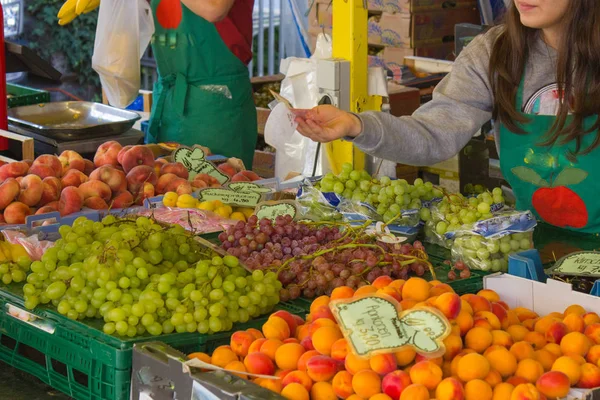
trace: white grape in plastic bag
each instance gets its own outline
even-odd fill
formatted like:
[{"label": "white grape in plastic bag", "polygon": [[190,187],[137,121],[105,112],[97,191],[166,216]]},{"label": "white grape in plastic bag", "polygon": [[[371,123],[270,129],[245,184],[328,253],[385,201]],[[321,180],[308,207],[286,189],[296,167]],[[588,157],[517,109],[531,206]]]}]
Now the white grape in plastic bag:
[{"label": "white grape in plastic bag", "polygon": [[121,108],[125,108],[139,96],[141,67],[140,60],[154,33],[154,24],[151,7],[146,0],[101,0],[92,63],[93,69],[99,74],[103,89],[110,105]]}]

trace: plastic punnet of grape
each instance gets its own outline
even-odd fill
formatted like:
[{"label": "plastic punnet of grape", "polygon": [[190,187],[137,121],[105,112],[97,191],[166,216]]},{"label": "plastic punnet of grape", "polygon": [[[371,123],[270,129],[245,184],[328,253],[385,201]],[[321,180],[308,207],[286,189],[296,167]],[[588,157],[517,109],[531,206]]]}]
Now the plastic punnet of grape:
[{"label": "plastic punnet of grape", "polygon": [[64,225],[59,228],[61,238],[36,261],[31,264],[31,271],[23,288],[26,308],[32,309],[42,304],[56,307],[59,313],[73,320],[104,319],[103,331],[107,334],[132,337],[147,333],[154,336],[174,332],[195,332],[206,334],[230,330],[235,322],[243,322],[271,311],[279,301],[279,291],[282,287],[275,274],[259,271],[249,272],[242,268],[237,258],[231,255],[222,256],[200,244],[192,234],[179,225],[160,224],[150,218],[142,216],[121,218],[109,215],[97,223],[80,216],[71,226]]},{"label": "plastic punnet of grape", "polygon": [[468,229],[464,229],[445,235],[455,240],[452,247],[452,257],[454,261],[463,261],[469,268],[493,272],[508,272],[508,261],[509,255],[531,249],[533,248],[533,233],[537,222],[531,212],[505,211],[489,219],[476,222]]}]

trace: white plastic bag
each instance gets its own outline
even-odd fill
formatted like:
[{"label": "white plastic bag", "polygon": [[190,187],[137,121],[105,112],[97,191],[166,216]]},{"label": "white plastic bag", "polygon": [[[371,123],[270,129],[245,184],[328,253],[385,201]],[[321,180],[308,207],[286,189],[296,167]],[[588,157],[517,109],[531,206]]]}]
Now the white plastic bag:
[{"label": "white plastic bag", "polygon": [[154,32],[154,23],[151,8],[146,0],[101,0],[92,63],[93,69],[99,74],[104,91],[110,104],[116,107],[125,108],[139,96],[141,68],[140,60],[151,39]]}]

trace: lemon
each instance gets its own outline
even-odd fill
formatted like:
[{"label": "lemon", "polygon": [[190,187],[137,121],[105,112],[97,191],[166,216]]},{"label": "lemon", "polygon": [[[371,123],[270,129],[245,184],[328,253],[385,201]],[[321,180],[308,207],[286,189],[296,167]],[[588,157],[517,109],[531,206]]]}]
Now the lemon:
[{"label": "lemon", "polygon": [[228,209],[227,206],[223,206],[216,208],[214,211],[216,214],[224,218],[229,218],[231,214],[230,210],[230,206]]},{"label": "lemon", "polygon": [[246,222],[246,219],[243,213],[241,212],[232,212],[229,218],[235,220]]},{"label": "lemon", "polygon": [[219,200],[213,200],[213,202],[215,209],[221,207],[225,205]]},{"label": "lemon", "polygon": [[233,212],[233,211],[232,207],[228,205],[223,205],[225,206],[221,206],[227,209],[229,214],[231,215]]},{"label": "lemon", "polygon": [[215,206],[214,202],[210,201],[203,201],[198,204],[197,208],[200,209],[211,211],[214,211],[215,207]]},{"label": "lemon", "polygon": [[184,208],[195,208],[197,204],[198,200],[189,194],[184,194],[180,196],[179,197],[177,201],[177,207]]},{"label": "lemon", "polygon": [[178,199],[179,196],[174,192],[167,192],[163,197],[163,202],[164,206],[168,207],[172,207],[176,206]]},{"label": "lemon", "polygon": [[244,207],[240,207],[238,210],[242,213],[243,213],[246,219],[253,215],[254,213],[254,209],[252,208]]}]

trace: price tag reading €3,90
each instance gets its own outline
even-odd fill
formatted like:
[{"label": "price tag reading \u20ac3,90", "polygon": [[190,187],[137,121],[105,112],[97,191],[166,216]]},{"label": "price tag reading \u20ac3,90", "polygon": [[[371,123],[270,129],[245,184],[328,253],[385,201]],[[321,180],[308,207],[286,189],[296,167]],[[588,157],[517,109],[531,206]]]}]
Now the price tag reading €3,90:
[{"label": "price tag reading \u20ac3,90", "polygon": [[426,357],[438,357],[444,354],[445,350],[443,341],[450,333],[451,327],[447,319],[437,310],[423,307],[402,311],[396,300],[384,295],[370,295],[364,297],[334,301],[329,305],[340,326],[341,330],[355,354],[361,357],[368,357],[378,354],[395,352],[408,346],[413,347],[416,352]]}]

